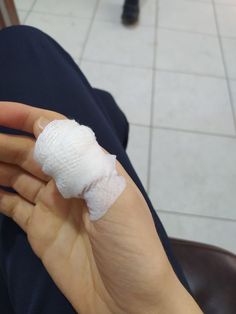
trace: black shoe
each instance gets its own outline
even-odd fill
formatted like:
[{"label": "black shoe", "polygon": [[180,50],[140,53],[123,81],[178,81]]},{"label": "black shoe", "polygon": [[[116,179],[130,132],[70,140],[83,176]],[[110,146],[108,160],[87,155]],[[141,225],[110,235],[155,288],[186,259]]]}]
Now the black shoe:
[{"label": "black shoe", "polygon": [[136,5],[132,4],[124,4],[123,8],[123,12],[121,17],[123,25],[132,25],[137,23],[138,22],[139,14],[139,6],[137,3]]}]

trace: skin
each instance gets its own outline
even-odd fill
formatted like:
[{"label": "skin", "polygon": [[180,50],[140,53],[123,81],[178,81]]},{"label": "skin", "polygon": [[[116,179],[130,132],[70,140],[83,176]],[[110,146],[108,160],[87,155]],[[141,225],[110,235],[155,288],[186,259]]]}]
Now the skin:
[{"label": "skin", "polygon": [[[119,174],[125,177],[128,186],[103,217],[95,222],[89,220],[88,210],[84,201],[80,199],[64,199],[59,193],[53,180],[42,172],[39,166],[33,159],[35,140],[27,137],[0,134],[0,185],[12,187],[16,190],[18,194],[13,194],[0,190],[0,212],[10,217],[23,229],[34,252],[41,260],[46,269],[58,287],[77,311],[83,314],[113,314],[185,313],[193,314],[202,313],[196,303],[184,288],[178,280],[170,265],[158,236],[148,207],[141,193],[120,163],[116,160],[116,167]],[[43,117],[50,121],[57,119],[66,119],[61,114],[17,103],[7,102],[0,102],[0,125],[32,133],[37,138],[42,130],[41,126]]]}]

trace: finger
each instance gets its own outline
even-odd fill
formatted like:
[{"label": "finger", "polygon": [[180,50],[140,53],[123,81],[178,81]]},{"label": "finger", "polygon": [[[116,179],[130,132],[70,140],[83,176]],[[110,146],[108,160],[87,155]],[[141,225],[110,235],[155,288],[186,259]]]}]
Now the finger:
[{"label": "finger", "polygon": [[46,125],[50,123],[50,120],[49,120],[44,117],[41,117],[37,120],[36,121],[33,128],[34,128],[34,134],[37,139],[38,137],[43,130],[46,126]]},{"label": "finger", "polygon": [[40,167],[33,157],[33,152],[35,144],[35,141],[31,138],[24,136],[12,135],[0,134],[0,162],[18,165],[26,171],[46,182],[49,182],[50,177],[44,174]]},{"label": "finger", "polygon": [[0,125],[24,131],[33,134],[34,130],[34,124],[40,117],[44,117],[50,121],[57,119],[65,119],[66,117],[56,112],[43,109],[34,107],[27,105],[21,103],[13,102],[0,101]]},{"label": "finger", "polygon": [[31,215],[32,215],[34,206],[16,194],[7,192],[0,189],[0,212],[7,216],[11,218],[27,233],[27,227],[28,227]]},{"label": "finger", "polygon": [[28,201],[34,204],[36,204],[39,198],[40,198],[40,194],[44,188],[46,184],[37,178],[32,176],[26,172],[22,171],[22,169],[16,166],[11,165],[2,163],[0,163],[0,185],[13,188],[20,196],[24,198]]}]

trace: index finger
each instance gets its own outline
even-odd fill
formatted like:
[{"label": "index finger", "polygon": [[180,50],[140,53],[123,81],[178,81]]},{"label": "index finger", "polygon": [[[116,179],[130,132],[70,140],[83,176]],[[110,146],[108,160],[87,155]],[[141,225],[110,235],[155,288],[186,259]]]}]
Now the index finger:
[{"label": "index finger", "polygon": [[34,134],[34,124],[40,117],[44,117],[51,121],[55,119],[63,119],[66,117],[56,112],[35,107],[16,102],[0,101],[0,125],[3,126],[23,131]]}]

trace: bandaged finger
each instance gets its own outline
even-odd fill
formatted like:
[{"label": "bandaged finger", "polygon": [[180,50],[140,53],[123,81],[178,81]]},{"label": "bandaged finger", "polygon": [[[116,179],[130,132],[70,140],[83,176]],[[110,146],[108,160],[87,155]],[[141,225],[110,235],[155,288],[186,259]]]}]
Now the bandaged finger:
[{"label": "bandaged finger", "polygon": [[106,153],[99,145],[92,129],[86,126],[81,125],[74,120],[67,120],[54,120],[47,125],[36,141],[34,152],[34,159],[40,164],[43,172],[53,178],[59,191],[64,198],[83,198],[86,202],[89,210],[90,220],[96,220],[102,217],[117,199],[124,190],[126,185],[125,178],[117,173],[116,166],[116,156]]}]

